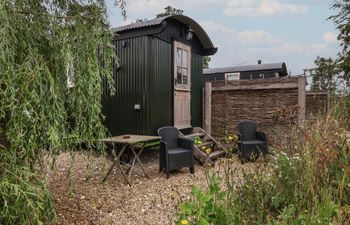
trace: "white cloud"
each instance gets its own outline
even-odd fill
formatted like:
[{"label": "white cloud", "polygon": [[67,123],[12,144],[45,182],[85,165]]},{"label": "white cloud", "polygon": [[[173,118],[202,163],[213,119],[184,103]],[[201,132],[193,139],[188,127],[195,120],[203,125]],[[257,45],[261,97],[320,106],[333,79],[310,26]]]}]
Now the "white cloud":
[{"label": "white cloud", "polygon": [[188,9],[192,8],[197,7],[195,8],[206,6],[204,7],[209,7],[218,3],[224,0],[129,0],[131,1],[127,1],[127,11],[132,13],[145,15],[150,16],[149,19],[153,18],[157,14],[164,11],[165,6],[172,6],[176,8],[184,10],[186,15],[187,8]]},{"label": "white cloud", "polygon": [[125,21],[124,19],[120,25],[121,26],[128,25],[136,22],[136,20],[134,20],[126,19]]},{"label": "white cloud", "polygon": [[205,30],[207,32],[208,32],[210,37],[214,38],[216,37],[229,40],[232,39],[237,38],[237,32],[233,29],[225,26],[214,21],[210,20],[211,21],[201,21],[200,24]]},{"label": "white cloud", "polygon": [[334,51],[332,47],[325,43],[309,43],[305,44],[297,43],[282,43],[282,44],[263,47],[255,47],[249,48],[249,52],[257,54],[258,53],[267,53],[271,55],[287,55],[285,54],[292,55],[301,55],[305,56],[308,55],[312,55],[329,54],[329,53]]},{"label": "white cloud", "polygon": [[241,42],[245,44],[251,44],[274,43],[279,41],[279,38],[274,37],[272,34],[264,31],[258,30],[254,30],[256,31],[243,31],[238,33],[238,37],[240,41]]},{"label": "white cloud", "polygon": [[217,37],[223,40],[242,44],[253,45],[266,44],[279,42],[280,38],[274,36],[270,33],[260,30],[237,31],[231,28],[221,24],[219,24],[214,21],[204,21],[200,23],[203,28],[208,32],[210,37],[215,38]]},{"label": "white cloud", "polygon": [[329,42],[337,42],[337,34],[333,32],[328,32],[324,33],[322,37],[324,41]]},{"label": "white cloud", "polygon": [[218,47],[218,51],[212,58],[210,65],[211,68],[218,67],[222,67],[242,65],[256,64],[258,60],[262,60],[263,63],[286,62],[288,70],[291,70],[292,74],[301,74],[303,68],[312,67],[312,63],[318,55],[327,56],[332,56],[336,54],[335,48],[333,43],[322,42],[318,43],[304,43],[287,41],[268,32],[260,30],[252,30],[240,31],[211,20],[212,21],[204,21],[200,22],[201,26],[206,30],[214,45]]},{"label": "white cloud", "polygon": [[169,0],[132,0],[128,2],[127,3],[127,11],[130,12],[137,14],[145,15],[146,14],[153,14],[153,17],[158,13],[163,11],[164,7],[171,5],[171,1]]},{"label": "white cloud", "polygon": [[296,4],[281,3],[276,0],[228,0],[226,8],[224,11],[225,15],[230,16],[263,16],[267,15],[288,14],[297,14],[306,13],[308,9],[306,5]]}]

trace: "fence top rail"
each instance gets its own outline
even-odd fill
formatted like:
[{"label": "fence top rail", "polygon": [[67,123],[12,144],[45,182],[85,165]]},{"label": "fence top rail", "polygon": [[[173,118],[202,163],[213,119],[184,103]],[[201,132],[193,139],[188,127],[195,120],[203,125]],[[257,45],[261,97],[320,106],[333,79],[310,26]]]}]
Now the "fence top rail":
[{"label": "fence top rail", "polygon": [[303,76],[291,76],[291,77],[264,79],[249,80],[229,81],[216,81],[210,82],[212,85],[212,91],[219,91],[240,90],[247,90],[270,89],[285,89],[298,88],[299,79],[305,79],[305,77]]},{"label": "fence top rail", "polygon": [[306,95],[328,95],[328,93],[326,92],[306,92]]}]

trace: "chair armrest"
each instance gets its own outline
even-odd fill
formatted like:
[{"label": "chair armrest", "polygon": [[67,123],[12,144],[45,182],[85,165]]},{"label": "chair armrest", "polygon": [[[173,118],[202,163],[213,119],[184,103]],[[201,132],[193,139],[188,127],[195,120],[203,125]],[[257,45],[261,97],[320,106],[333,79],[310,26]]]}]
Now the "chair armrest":
[{"label": "chair armrest", "polygon": [[242,143],[240,142],[243,141],[243,137],[241,133],[239,131],[237,135],[238,137],[238,143]]},{"label": "chair armrest", "polygon": [[167,143],[163,141],[160,141],[160,148],[159,146],[160,151],[164,151],[164,153],[167,149]]},{"label": "chair armrest", "polygon": [[243,136],[239,131],[237,135],[238,137],[238,141],[237,146],[238,144],[238,150],[241,151],[243,150]]},{"label": "chair armrest", "polygon": [[179,138],[178,141],[178,146],[192,151],[193,147],[193,141],[189,139],[185,138]]},{"label": "chair armrest", "polygon": [[266,143],[266,134],[263,132],[256,132],[256,135],[257,139],[261,141],[265,141]]}]

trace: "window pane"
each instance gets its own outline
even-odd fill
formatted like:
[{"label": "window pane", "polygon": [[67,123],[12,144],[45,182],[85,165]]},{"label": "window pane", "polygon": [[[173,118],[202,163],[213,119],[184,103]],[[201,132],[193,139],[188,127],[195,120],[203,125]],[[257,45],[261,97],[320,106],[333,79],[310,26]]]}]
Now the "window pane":
[{"label": "window pane", "polygon": [[176,79],[177,84],[182,84],[182,78],[181,67],[178,66],[177,69],[177,81]]},{"label": "window pane", "polygon": [[180,66],[181,66],[182,58],[181,54],[182,50],[179,48],[177,48],[177,65]]},{"label": "window pane", "polygon": [[188,62],[188,52],[185,50],[183,50],[183,61],[182,66],[186,68],[188,68],[188,64],[187,66]]},{"label": "window pane", "polygon": [[184,69],[182,70],[183,74],[183,84],[188,84],[188,70],[186,69]]}]

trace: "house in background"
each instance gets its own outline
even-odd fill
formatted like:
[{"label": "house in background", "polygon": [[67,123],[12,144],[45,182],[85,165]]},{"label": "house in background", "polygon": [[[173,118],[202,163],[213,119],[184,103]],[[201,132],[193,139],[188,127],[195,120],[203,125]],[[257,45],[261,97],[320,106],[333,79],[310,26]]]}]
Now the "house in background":
[{"label": "house in background", "polygon": [[288,75],[286,64],[284,62],[280,63],[261,64],[261,62],[259,59],[258,64],[254,65],[250,65],[231,67],[216,68],[208,69],[204,69],[203,74],[205,83],[207,81],[225,80],[227,81],[234,80],[244,80],[261,79],[274,78],[283,77]]},{"label": "house in background", "polygon": [[103,112],[106,117],[105,124],[112,136],[129,133],[155,135],[158,128],[164,126],[174,126],[181,129],[202,126],[202,96],[203,74],[203,56],[213,55],[218,51],[203,28],[195,20],[183,15],[173,15],[136,23],[114,29],[115,37],[113,41],[119,61],[114,67],[113,72],[116,94],[110,97],[106,83],[103,100]]}]

